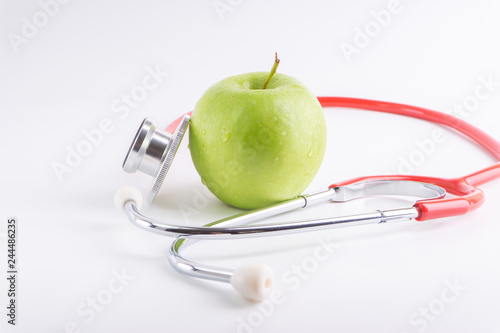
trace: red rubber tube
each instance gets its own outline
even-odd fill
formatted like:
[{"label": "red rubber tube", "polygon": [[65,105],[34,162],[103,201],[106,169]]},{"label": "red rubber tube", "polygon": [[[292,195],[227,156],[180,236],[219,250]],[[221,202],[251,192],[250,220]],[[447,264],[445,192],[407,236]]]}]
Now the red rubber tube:
[{"label": "red rubber tube", "polygon": [[[479,207],[484,201],[484,193],[476,187],[500,177],[500,162],[498,162],[491,166],[460,178],[446,179],[442,178],[404,175],[396,175],[361,177],[333,184],[329,187],[331,188],[363,181],[384,180],[401,180],[423,182],[437,185],[443,187],[447,192],[457,197],[449,198],[417,201],[414,206],[418,211],[420,215],[415,219],[421,221],[465,214]],[[463,134],[474,141],[500,161],[500,147],[500,143],[490,136],[472,125],[451,115],[419,107],[402,104],[364,99],[343,97],[317,97],[322,107],[339,107],[359,109],[390,113],[412,117],[444,125]],[[184,115],[177,119],[166,128],[166,132],[173,133]],[[193,114],[189,111],[188,115]]]},{"label": "red rubber tube", "polygon": [[340,107],[360,109],[397,114],[422,119],[428,121],[445,125],[460,132],[470,138],[491,153],[496,159],[500,160],[500,143],[490,136],[472,125],[462,120],[451,115],[419,107],[402,104],[363,99],[342,97],[318,97],[320,104],[324,107]]},{"label": "red rubber tube", "polygon": [[[500,177],[500,162],[462,178],[448,179],[430,177],[395,175],[357,178],[346,182],[334,184],[330,187],[335,187],[361,181],[365,181],[387,179],[416,181],[434,184],[442,187],[449,193],[456,195],[458,197],[429,200],[423,200],[416,202],[414,206],[419,212],[417,220],[421,221],[465,214],[479,207],[484,201],[484,195],[482,191],[475,187]],[[421,119],[444,125],[461,133],[474,141],[493,155],[496,159],[500,160],[500,143],[486,133],[466,122],[454,116],[419,107],[402,104],[354,98],[338,97],[317,97],[322,107],[342,107],[360,109],[397,114]]]}]

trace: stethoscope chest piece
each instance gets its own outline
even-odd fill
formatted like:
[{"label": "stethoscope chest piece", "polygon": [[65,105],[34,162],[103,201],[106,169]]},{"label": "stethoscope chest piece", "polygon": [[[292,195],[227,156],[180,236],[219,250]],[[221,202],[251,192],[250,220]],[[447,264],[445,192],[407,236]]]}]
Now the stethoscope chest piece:
[{"label": "stethoscope chest piece", "polygon": [[186,114],[179,123],[173,134],[157,129],[154,121],[148,118],[144,119],[129,149],[122,166],[123,170],[129,173],[134,173],[138,170],[155,178],[151,189],[147,197],[147,201],[153,201],[159,190],[172,163],[184,135],[188,127],[190,117]]}]

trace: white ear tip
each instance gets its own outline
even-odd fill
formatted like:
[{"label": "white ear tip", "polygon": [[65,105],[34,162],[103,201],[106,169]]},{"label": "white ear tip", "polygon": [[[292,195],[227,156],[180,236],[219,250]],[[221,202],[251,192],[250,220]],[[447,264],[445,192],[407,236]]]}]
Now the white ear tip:
[{"label": "white ear tip", "polygon": [[261,301],[266,298],[272,287],[274,280],[274,275],[270,267],[266,265],[253,263],[242,266],[236,269],[233,274],[230,281],[233,287],[243,296],[248,299],[255,301]]},{"label": "white ear tip", "polygon": [[115,194],[114,200],[115,206],[119,211],[124,211],[124,206],[127,201],[134,201],[138,209],[140,209],[142,205],[143,199],[141,192],[137,188],[130,186],[126,186],[119,189]]}]

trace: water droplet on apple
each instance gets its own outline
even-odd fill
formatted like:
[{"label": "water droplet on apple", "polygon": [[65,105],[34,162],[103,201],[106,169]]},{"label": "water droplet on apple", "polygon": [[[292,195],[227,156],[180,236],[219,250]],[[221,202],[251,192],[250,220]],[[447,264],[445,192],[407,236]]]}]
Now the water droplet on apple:
[{"label": "water droplet on apple", "polygon": [[229,132],[225,132],[224,134],[223,132],[222,138],[222,142],[224,143],[228,141],[231,136],[231,133]]},{"label": "water droplet on apple", "polygon": [[206,132],[203,128],[202,133],[202,135],[206,135]]},{"label": "water droplet on apple", "polygon": [[281,134],[281,135],[285,136],[283,135],[286,135],[286,131],[282,131]]},{"label": "water droplet on apple", "polygon": [[310,151],[309,151],[307,156],[310,157],[311,157],[313,153],[311,149]]}]

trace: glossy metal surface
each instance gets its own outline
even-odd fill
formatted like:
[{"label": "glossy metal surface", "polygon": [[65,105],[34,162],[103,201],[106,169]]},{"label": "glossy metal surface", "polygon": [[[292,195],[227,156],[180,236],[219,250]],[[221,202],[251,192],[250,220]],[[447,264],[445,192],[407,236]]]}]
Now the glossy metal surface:
[{"label": "glossy metal surface", "polygon": [[229,283],[234,270],[226,268],[197,263],[184,258],[180,253],[180,249],[201,239],[226,239],[271,236],[289,234],[307,231],[312,231],[351,226],[398,221],[406,221],[416,218],[419,213],[415,208],[407,208],[374,212],[349,216],[252,226],[247,226],[250,223],[293,210],[327,201],[341,202],[372,195],[406,195],[430,198],[439,198],[445,195],[444,190],[439,187],[423,183],[396,181],[373,181],[332,188],[309,195],[304,195],[266,208],[253,210],[207,224],[203,227],[187,227],[176,225],[169,225],[146,217],[139,213],[133,202],[128,202],[125,207],[129,218],[133,223],[144,229],[178,238],[171,245],[168,258],[173,267],[179,272],[192,277],[225,282]]},{"label": "glossy metal surface", "polygon": [[400,220],[406,220],[418,217],[418,212],[414,207],[406,208],[390,211],[379,211],[368,213],[342,217],[334,217],[322,219],[297,221],[263,225],[242,226],[236,227],[219,227],[212,224],[208,227],[192,227],[168,224],[152,219],[140,214],[133,202],[129,201],[124,206],[130,221],[141,228],[168,236],[198,239],[236,239],[282,235],[307,231],[315,231],[354,225],[360,225]]},{"label": "glossy metal surface", "polygon": [[233,274],[234,270],[226,268],[213,266],[194,262],[187,259],[181,256],[176,248],[176,242],[173,242],[169,252],[168,258],[170,263],[178,272],[192,277],[216,281],[230,283],[230,280]]},{"label": "glossy metal surface", "polygon": [[[140,213],[133,202],[127,202],[125,207],[129,220],[136,225],[144,229],[169,236],[199,239],[218,239],[241,238],[269,236],[279,235],[297,232],[301,230],[311,231],[332,228],[347,224],[354,225],[385,222],[388,220],[384,212],[378,211],[373,213],[313,220],[298,221],[264,225],[242,226],[249,223],[289,211],[326,201],[342,202],[373,195],[402,195],[423,196],[427,198],[442,198],[445,194],[444,190],[438,186],[415,182],[395,181],[386,180],[373,182],[357,183],[333,188],[310,195],[304,195],[264,208],[246,212],[208,224],[204,227],[193,227],[170,224],[147,217]],[[399,210],[402,219],[414,218],[418,217],[418,211],[412,207]],[[222,223],[232,221],[231,225],[239,225],[236,227],[221,227]],[[397,220],[399,216],[392,213],[389,220]]]},{"label": "glossy metal surface", "polygon": [[[232,233],[230,238],[242,238],[253,237],[288,234],[351,226],[399,221],[408,221],[418,216],[417,210],[413,208],[408,208],[404,209],[380,211],[371,213],[317,220],[303,221],[298,221],[290,223],[280,224],[274,226],[270,225],[263,226],[255,229],[242,227],[222,228],[224,230],[249,230],[249,233]],[[180,253],[180,248],[196,240],[180,238],[172,243],[169,253],[169,260],[175,269],[181,273],[198,278],[213,280],[224,282],[229,282],[234,270],[225,268],[212,266],[194,262],[183,257]],[[213,232],[217,239],[228,239],[224,235],[220,235],[219,231],[214,231],[214,227],[208,227],[207,234]],[[232,222],[230,219],[224,222]]]},{"label": "glossy metal surface", "polygon": [[148,118],[144,119],[130,147],[123,164],[123,170],[129,173],[139,171],[154,177],[153,185],[147,197],[148,201],[153,201],[160,188],[171,165],[181,141],[187,129],[189,123],[190,117],[186,115],[182,118],[173,134],[163,131],[157,129],[154,121]]},{"label": "glossy metal surface", "polygon": [[187,129],[190,120],[189,116],[185,115],[182,119],[172,136],[170,145],[166,151],[164,160],[161,165],[156,176],[153,186],[147,198],[149,201],[153,201],[157,194],[163,182],[177,152],[179,146]]},{"label": "glossy metal surface", "polygon": [[337,193],[331,200],[335,202],[344,202],[356,199],[374,196],[392,196],[396,195],[423,198],[430,200],[442,198],[446,195],[446,191],[442,188],[436,185],[419,182],[395,180],[378,180],[374,181],[366,181],[354,183],[345,186],[333,187]]},{"label": "glossy metal surface", "polygon": [[154,121],[146,117],[142,123],[136,134],[123,163],[123,170],[129,173],[140,171],[151,176],[155,176],[159,168],[165,157],[165,153],[168,149],[170,145],[172,135],[168,133],[157,130]]}]

